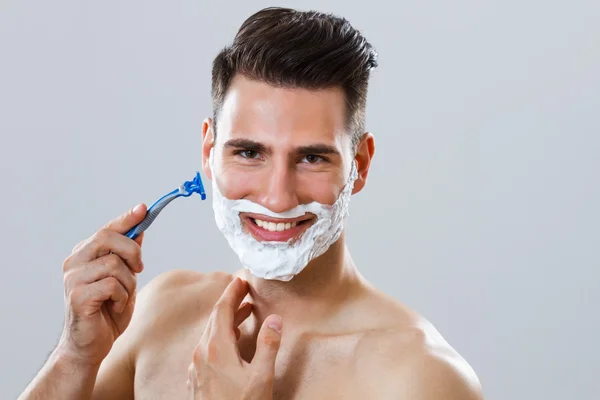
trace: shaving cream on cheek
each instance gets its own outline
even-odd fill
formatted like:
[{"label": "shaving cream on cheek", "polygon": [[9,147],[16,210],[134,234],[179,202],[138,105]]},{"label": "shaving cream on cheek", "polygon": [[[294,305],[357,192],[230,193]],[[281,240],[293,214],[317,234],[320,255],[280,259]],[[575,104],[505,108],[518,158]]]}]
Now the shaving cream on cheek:
[{"label": "shaving cream on cheek", "polygon": [[[310,261],[321,255],[334,243],[338,240],[342,232],[344,221],[348,214],[349,203],[354,183],[358,175],[355,161],[352,163],[351,172],[344,188],[333,205],[322,204],[317,202],[299,205],[292,209],[282,213],[276,213],[258,204],[246,199],[234,200],[224,197],[219,190],[214,174],[214,163],[213,150],[211,149],[209,160],[209,165],[213,174],[212,185],[213,192],[212,203],[217,226],[227,240],[231,248],[235,251],[243,266],[258,278],[288,281],[303,270]],[[239,214],[243,212],[260,214],[276,218],[296,218],[312,212],[317,218],[314,222],[295,242],[278,242],[258,241],[251,234],[244,232],[242,222]]]}]

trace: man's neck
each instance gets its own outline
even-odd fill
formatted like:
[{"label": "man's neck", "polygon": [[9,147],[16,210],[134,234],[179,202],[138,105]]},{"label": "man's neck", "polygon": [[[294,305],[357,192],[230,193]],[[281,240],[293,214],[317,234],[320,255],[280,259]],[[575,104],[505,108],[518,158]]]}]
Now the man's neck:
[{"label": "man's neck", "polygon": [[259,328],[266,317],[272,314],[277,314],[283,318],[284,330],[294,331],[299,333],[331,318],[343,303],[357,293],[363,281],[354,264],[346,247],[343,236],[330,247],[326,253],[316,259],[312,260],[305,269],[291,280],[286,282],[274,280],[267,280],[254,277],[246,269],[235,274],[247,280],[250,288],[247,300],[253,303],[253,313]]}]

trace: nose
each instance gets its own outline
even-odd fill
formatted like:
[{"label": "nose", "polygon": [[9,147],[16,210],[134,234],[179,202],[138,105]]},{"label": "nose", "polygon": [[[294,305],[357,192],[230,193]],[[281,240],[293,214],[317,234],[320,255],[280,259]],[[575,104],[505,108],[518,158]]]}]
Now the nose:
[{"label": "nose", "polygon": [[261,191],[260,203],[265,207],[274,212],[279,213],[287,211],[295,207],[299,204],[296,189],[296,181],[295,170],[291,169],[286,162],[278,162],[272,164],[272,168],[267,171],[264,181],[264,185]]}]

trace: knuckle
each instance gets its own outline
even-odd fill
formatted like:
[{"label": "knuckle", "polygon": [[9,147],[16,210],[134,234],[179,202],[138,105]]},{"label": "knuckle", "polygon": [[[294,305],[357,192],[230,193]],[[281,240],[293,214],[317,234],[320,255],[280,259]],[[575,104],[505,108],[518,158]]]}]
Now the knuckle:
[{"label": "knuckle", "polygon": [[274,381],[274,377],[270,373],[266,373],[263,368],[258,368],[252,375],[250,379],[251,383],[252,381],[252,386],[270,386],[272,385]]},{"label": "knuckle", "polygon": [[72,269],[68,269],[64,271],[63,278],[63,283],[65,287],[65,288],[69,288],[73,283],[75,278],[74,276],[74,272]]},{"label": "knuckle", "polygon": [[128,296],[133,296],[134,292],[135,293],[137,286],[137,284],[135,280],[133,279],[126,279],[124,285],[123,284],[126,293],[127,293]]},{"label": "knuckle", "polygon": [[68,292],[67,300],[68,298],[68,304],[72,306],[71,307],[75,308],[76,307],[82,302],[83,294],[83,290],[80,288],[75,288]]},{"label": "knuckle", "polygon": [[225,311],[226,307],[226,304],[222,301],[217,301],[213,307],[213,313],[217,315],[221,314]]},{"label": "knuckle", "polygon": [[121,259],[118,255],[113,253],[106,256],[105,261],[105,265],[113,274],[117,272],[120,268],[122,260]]},{"label": "knuckle", "polygon": [[131,290],[134,291],[137,289],[137,280],[135,276],[131,273],[129,271],[129,278],[128,282]]},{"label": "knuckle", "polygon": [[273,348],[278,346],[280,341],[279,337],[276,336],[271,334],[268,334],[264,336],[262,340],[265,345],[269,347]]},{"label": "knuckle", "polygon": [[110,277],[106,278],[106,283],[108,287],[111,292],[114,292],[118,290],[120,285],[118,280],[114,277]]},{"label": "knuckle", "polygon": [[203,356],[202,352],[201,347],[197,346],[192,355],[192,363],[189,368],[193,369],[195,365],[201,365],[203,361]]},{"label": "knuckle", "polygon": [[106,240],[106,239],[103,238],[103,234],[95,233],[89,240],[89,247],[92,249],[98,249],[102,247]]},{"label": "knuckle", "polygon": [[214,364],[218,361],[218,357],[219,351],[217,343],[213,340],[209,340],[206,345],[205,354],[205,362],[209,364]]},{"label": "knuckle", "polygon": [[71,251],[71,254],[75,253],[84,245],[85,241],[84,239],[83,241],[81,241],[74,246]]},{"label": "knuckle", "polygon": [[71,265],[73,260],[73,255],[71,254],[65,258],[62,265],[63,273],[65,273],[71,269]]},{"label": "knuckle", "polygon": [[141,260],[141,252],[140,248],[136,243],[132,243],[132,244],[127,250],[126,258],[131,267],[135,268],[140,264]]},{"label": "knuckle", "polygon": [[96,243],[102,243],[106,241],[110,238],[111,234],[109,229],[105,227],[100,229],[93,235],[94,241]]},{"label": "knuckle", "polygon": [[99,229],[93,234],[93,238],[96,239],[101,239],[106,237],[107,235],[107,228],[105,227],[103,227]]}]

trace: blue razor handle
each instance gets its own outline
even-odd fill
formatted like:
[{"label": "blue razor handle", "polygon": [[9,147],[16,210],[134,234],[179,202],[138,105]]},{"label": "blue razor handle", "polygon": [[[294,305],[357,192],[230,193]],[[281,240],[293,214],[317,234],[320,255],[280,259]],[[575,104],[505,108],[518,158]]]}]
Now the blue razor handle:
[{"label": "blue razor handle", "polygon": [[169,193],[163,196],[150,206],[144,219],[139,224],[135,226],[128,232],[124,235],[132,239],[135,239],[151,225],[163,209],[173,200],[179,197],[189,197],[194,193],[198,193],[203,201],[206,199],[206,195],[200,174],[198,170],[193,180],[184,182],[181,186]]}]

